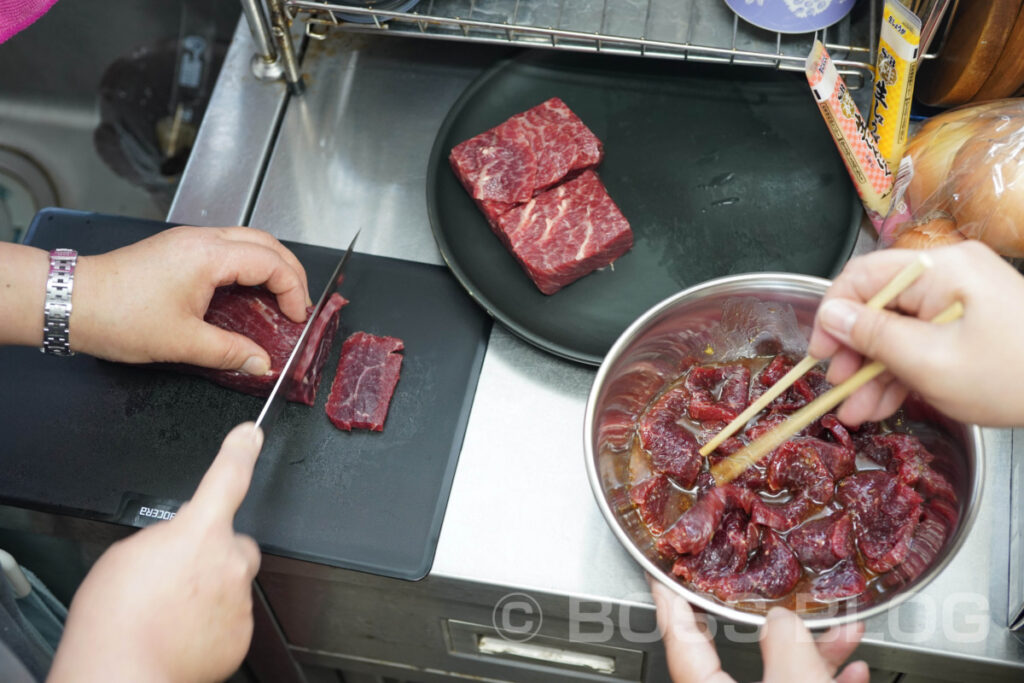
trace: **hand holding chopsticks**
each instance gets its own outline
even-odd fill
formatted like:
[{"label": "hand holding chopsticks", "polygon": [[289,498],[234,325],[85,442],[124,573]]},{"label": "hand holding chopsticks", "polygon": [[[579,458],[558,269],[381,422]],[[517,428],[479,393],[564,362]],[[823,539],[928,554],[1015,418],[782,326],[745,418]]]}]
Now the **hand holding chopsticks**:
[{"label": "hand holding chopsticks", "polygon": [[[721,486],[733,480],[776,448],[844,400],[859,388],[885,371],[885,365],[878,361],[874,361],[863,367],[850,378],[826,392],[790,416],[787,420],[745,447],[734,453],[714,466],[711,471],[717,485]],[[962,317],[964,308],[960,302],[955,302],[932,319],[932,323],[947,323]]]},{"label": "hand holding chopsticks", "polygon": [[[821,361],[809,355],[797,364],[740,414],[701,448],[699,452],[704,456],[708,455],[730,436],[741,429],[754,417],[801,377]],[[892,280],[868,301],[867,306],[876,310],[881,310],[919,277],[932,264],[927,254],[922,253],[916,260],[910,263],[894,276]]]}]

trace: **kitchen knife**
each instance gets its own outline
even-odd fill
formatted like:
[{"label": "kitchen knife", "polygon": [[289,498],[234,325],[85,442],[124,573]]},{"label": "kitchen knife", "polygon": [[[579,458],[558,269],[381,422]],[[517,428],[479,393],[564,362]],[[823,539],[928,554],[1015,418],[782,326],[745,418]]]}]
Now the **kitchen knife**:
[{"label": "kitchen knife", "polygon": [[308,317],[307,322],[261,411],[256,421],[256,426],[266,429],[278,416],[288,393],[294,384],[303,378],[292,377],[296,364],[310,340],[310,332],[314,322],[321,312],[326,302],[341,283],[341,278],[359,234],[358,230],[350,244],[338,263],[327,283],[325,288]]}]

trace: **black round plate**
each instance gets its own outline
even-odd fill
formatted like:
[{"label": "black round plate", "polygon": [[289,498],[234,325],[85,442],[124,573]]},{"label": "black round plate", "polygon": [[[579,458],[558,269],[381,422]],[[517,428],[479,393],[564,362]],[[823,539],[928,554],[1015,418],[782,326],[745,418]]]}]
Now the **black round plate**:
[{"label": "black round plate", "polygon": [[[716,277],[744,272],[783,271],[830,277],[838,272],[851,253],[863,210],[802,75],[758,68],[572,54],[554,51],[530,51],[497,64],[468,87],[445,119],[433,147],[427,181],[428,210],[434,235],[445,262],[464,287],[487,311],[521,337],[559,356],[597,366],[620,333],[649,307],[677,291]],[[604,143],[606,156],[597,171],[634,231],[634,247],[610,267],[586,276],[549,297],[540,292],[492,232],[484,217],[449,167],[448,154],[453,146],[555,95],[563,99]]]}]

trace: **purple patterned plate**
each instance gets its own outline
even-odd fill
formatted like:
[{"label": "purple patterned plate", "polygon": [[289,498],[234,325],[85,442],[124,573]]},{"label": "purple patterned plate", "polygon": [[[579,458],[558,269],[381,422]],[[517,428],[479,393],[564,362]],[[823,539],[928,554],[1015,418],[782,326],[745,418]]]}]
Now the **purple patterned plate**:
[{"label": "purple patterned plate", "polygon": [[728,7],[744,20],[760,28],[775,32],[796,34],[816,31],[836,23],[850,12],[856,0],[724,0]]}]

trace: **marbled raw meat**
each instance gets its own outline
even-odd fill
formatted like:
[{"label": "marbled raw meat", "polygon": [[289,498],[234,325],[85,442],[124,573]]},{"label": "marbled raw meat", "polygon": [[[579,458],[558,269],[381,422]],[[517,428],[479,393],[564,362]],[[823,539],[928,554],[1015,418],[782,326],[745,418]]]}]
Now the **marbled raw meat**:
[{"label": "marbled raw meat", "polygon": [[390,401],[399,379],[402,357],[398,352],[405,348],[402,340],[391,337],[381,337],[362,332],[356,332],[347,339],[343,345],[337,372],[333,382],[326,406],[327,415],[335,426],[342,430],[362,429],[382,432]]},{"label": "marbled raw meat", "polygon": [[824,517],[809,521],[788,533],[787,541],[803,565],[815,571],[823,571],[834,566],[841,560],[854,557],[855,551],[852,520],[848,512],[838,511],[828,517]]},{"label": "marbled raw meat", "polygon": [[659,540],[662,548],[669,547],[678,554],[697,553],[701,552],[710,540],[726,512],[736,508],[749,513],[757,498],[756,494],[745,488],[727,485],[711,489],[683,514],[676,523],[663,534]]},{"label": "marbled raw meat", "polygon": [[649,477],[642,482],[630,487],[630,500],[637,509],[644,524],[655,534],[661,534],[665,528],[664,516],[665,508],[671,488],[671,484],[666,476],[660,474]]},{"label": "marbled raw meat", "polygon": [[743,572],[723,577],[714,590],[715,594],[723,600],[739,600],[760,597],[770,599],[779,598],[790,592],[796,585],[802,573],[798,559],[782,537],[772,529],[762,529],[760,545]]},{"label": "marbled raw meat", "polygon": [[886,575],[883,580],[886,586],[890,587],[914,580],[930,566],[938,556],[947,539],[958,519],[958,512],[952,503],[942,498],[936,498],[925,503],[921,516],[920,522],[915,530],[907,555],[903,562]]},{"label": "marbled raw meat", "polygon": [[655,470],[671,476],[687,489],[693,485],[703,462],[696,439],[691,432],[676,422],[685,415],[689,397],[683,387],[676,387],[663,394],[645,414],[639,426],[638,431],[642,447],[650,453],[652,465]]},{"label": "marbled raw meat", "polygon": [[878,573],[887,572],[905,560],[921,513],[922,498],[916,491],[903,483],[895,476],[884,471],[875,470],[855,474],[841,481],[837,487],[836,500],[853,514],[858,545],[867,567]]},{"label": "marbled raw meat", "polygon": [[600,141],[562,100],[555,97],[512,117],[495,127],[457,145],[450,152],[449,161],[459,180],[492,222],[499,215],[516,204],[526,202],[538,193],[558,183],[571,174],[596,166],[603,159],[603,149]]},{"label": "marbled raw meat", "polygon": [[742,365],[730,366],[696,367],[691,370],[685,382],[685,386],[691,393],[688,411],[691,418],[700,421],[719,421],[728,423],[740,414],[748,404],[748,397],[750,374],[749,367]]},{"label": "marbled raw meat", "polygon": [[[232,370],[220,370],[191,366],[175,366],[183,371],[202,376],[228,388],[257,396],[269,396],[306,324],[292,321],[279,308],[275,295],[262,287],[232,285],[216,288],[204,318],[207,322],[226,330],[239,333],[254,340],[267,351],[271,361],[270,374],[255,376]],[[321,373],[338,327],[340,309],[349,302],[335,292],[324,305],[310,332],[311,337],[302,355],[296,362],[294,376],[302,379],[293,385],[286,398],[290,401],[313,405],[321,377]]]},{"label": "marbled raw meat", "polygon": [[739,509],[734,509],[724,515],[719,528],[712,539],[700,553],[680,556],[675,562],[672,569],[674,574],[694,583],[701,590],[713,592],[724,575],[740,572],[746,568],[748,554],[758,547],[760,534],[757,525],[749,523],[749,517]]},{"label": "marbled raw meat", "polygon": [[628,222],[609,195],[597,174],[590,170],[502,214],[493,229],[542,293],[550,295],[585,275],[612,263],[633,246],[633,234]]},{"label": "marbled raw meat", "polygon": [[844,559],[828,572],[816,577],[812,580],[809,592],[813,599],[824,602],[834,601],[852,597],[862,594],[867,588],[866,579],[853,560],[849,559]]}]

